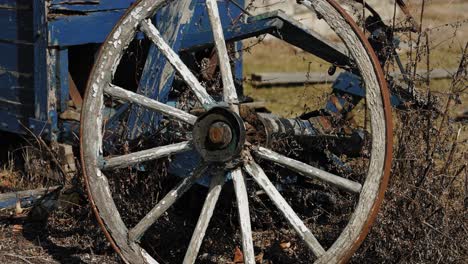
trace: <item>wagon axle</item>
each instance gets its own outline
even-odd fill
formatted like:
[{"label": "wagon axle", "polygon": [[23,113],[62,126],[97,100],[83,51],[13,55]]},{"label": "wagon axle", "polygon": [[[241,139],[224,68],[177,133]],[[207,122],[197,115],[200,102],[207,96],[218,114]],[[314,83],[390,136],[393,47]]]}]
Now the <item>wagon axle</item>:
[{"label": "wagon axle", "polygon": [[240,116],[227,108],[219,107],[214,107],[197,119],[193,129],[193,139],[195,148],[204,160],[208,162],[225,162],[233,159],[240,154],[245,142],[245,130],[243,121]]},{"label": "wagon axle", "polygon": [[209,142],[220,149],[226,148],[230,142],[231,144],[232,138],[232,131],[228,124],[224,122],[216,122],[211,125],[209,129]]}]

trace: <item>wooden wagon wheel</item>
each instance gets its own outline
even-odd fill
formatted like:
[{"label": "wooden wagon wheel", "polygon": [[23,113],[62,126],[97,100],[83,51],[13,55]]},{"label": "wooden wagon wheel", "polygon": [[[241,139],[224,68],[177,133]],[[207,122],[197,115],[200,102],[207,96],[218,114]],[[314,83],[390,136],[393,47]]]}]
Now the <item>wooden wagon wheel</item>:
[{"label": "wooden wagon wheel", "polygon": [[[357,26],[334,0],[313,0],[301,2],[322,16],[346,45],[364,82],[372,132],[371,143],[372,147],[367,174],[364,181],[360,183],[315,168],[303,162],[292,159],[261,146],[246,146],[242,135],[244,121],[239,117],[238,98],[234,84],[219,16],[216,0],[205,0],[213,30],[220,63],[223,87],[223,102],[216,102],[177,55],[164,40],[150,19],[167,1],[161,0],[142,0],[133,5],[115,27],[103,45],[90,76],[84,102],[81,125],[81,155],[85,179],[91,203],[99,222],[109,241],[126,263],[158,263],[139,244],[140,238],[177,199],[193,185],[212,163],[230,164],[229,170],[234,186],[242,238],[242,246],[245,263],[255,263],[250,220],[248,195],[245,180],[250,177],[261,187],[294,230],[316,257],[316,263],[332,263],[347,262],[367,234],[382,201],[390,172],[392,132],[390,105],[386,84],[377,58]],[[258,158],[278,164],[302,175],[324,181],[331,185],[360,196],[348,223],[334,243],[329,248],[324,248],[275,187],[257,162]],[[112,169],[131,166],[143,162],[181,153],[195,148],[205,160],[191,176],[183,179],[135,226],[125,226],[114,201],[106,174],[112,173]],[[114,73],[126,48],[134,38],[137,31],[143,32],[166,57],[191,90],[205,110],[205,114],[198,117],[182,110],[117,86],[113,84]],[[153,110],[170,119],[193,126],[194,138],[198,135],[205,140],[193,140],[162,146],[114,157],[105,157],[103,153],[103,117],[104,99],[107,95]],[[225,170],[213,174],[209,190],[189,246],[185,254],[184,263],[194,263],[225,179]],[[217,156],[217,146],[229,144],[234,140],[235,144],[227,155]],[[206,140],[210,141],[212,152],[204,153]],[[221,115],[221,120],[214,118]]]}]

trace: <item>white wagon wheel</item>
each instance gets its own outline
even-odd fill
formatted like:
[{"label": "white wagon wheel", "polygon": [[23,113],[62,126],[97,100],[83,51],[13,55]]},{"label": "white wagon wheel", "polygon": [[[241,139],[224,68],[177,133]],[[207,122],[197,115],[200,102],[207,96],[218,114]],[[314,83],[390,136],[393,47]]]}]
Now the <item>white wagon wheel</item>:
[{"label": "white wagon wheel", "polygon": [[[198,177],[205,172],[211,161],[234,165],[229,169],[233,181],[240,222],[244,263],[255,263],[250,220],[248,195],[244,179],[251,177],[264,191],[297,234],[316,257],[315,263],[330,263],[347,262],[367,234],[382,201],[390,172],[392,132],[389,98],[385,81],[377,59],[365,38],[351,18],[332,0],[321,0],[303,1],[302,3],[322,16],[347,46],[365,85],[367,106],[369,112],[372,134],[371,141],[372,149],[367,174],[362,184],[321,170],[287,157],[260,146],[252,146],[244,143],[239,131],[243,129],[243,120],[239,117],[238,98],[234,85],[226,47],[220,22],[216,0],[207,0],[206,3],[215,38],[216,46],[219,56],[223,87],[223,105],[227,105],[229,110],[217,107],[221,103],[214,100],[173,50],[165,42],[149,18],[167,2],[163,0],[142,0],[133,5],[115,27],[103,45],[89,79],[81,120],[81,154],[85,179],[91,203],[99,222],[109,241],[126,263],[158,263],[139,245],[139,239],[176,200],[195,183]],[[115,157],[104,157],[102,149],[103,141],[103,119],[104,95],[109,95],[155,111],[171,119],[194,126],[193,134],[209,139],[215,144],[221,145],[237,140],[239,148],[233,148],[229,155],[220,159],[203,153],[204,143],[190,141],[161,146]],[[359,196],[358,202],[348,223],[334,243],[325,249],[314,235],[314,231],[308,228],[282,196],[256,161],[257,157],[275,163],[308,177],[318,179]],[[106,174],[111,173],[112,169],[127,166],[184,152],[195,148],[206,160],[206,165],[201,166],[189,177],[182,179],[136,226],[125,226],[114,201]],[[113,84],[113,76],[123,54],[138,30],[144,33],[168,59],[205,109],[207,114],[197,117],[182,110],[124,89]],[[184,263],[194,263],[225,179],[225,173],[213,173],[209,190],[189,246],[185,254]],[[214,124],[207,121],[215,114],[224,115],[225,120]],[[202,129],[206,125],[212,126],[207,130]]]}]

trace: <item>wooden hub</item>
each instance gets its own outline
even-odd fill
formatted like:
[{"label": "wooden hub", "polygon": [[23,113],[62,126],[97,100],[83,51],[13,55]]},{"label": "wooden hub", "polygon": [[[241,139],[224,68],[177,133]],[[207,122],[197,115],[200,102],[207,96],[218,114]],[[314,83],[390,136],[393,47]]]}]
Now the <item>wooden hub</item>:
[{"label": "wooden hub", "polygon": [[205,161],[210,162],[226,162],[238,156],[245,142],[245,131],[242,119],[235,113],[224,107],[214,107],[197,119],[193,129],[193,141],[196,149]]}]

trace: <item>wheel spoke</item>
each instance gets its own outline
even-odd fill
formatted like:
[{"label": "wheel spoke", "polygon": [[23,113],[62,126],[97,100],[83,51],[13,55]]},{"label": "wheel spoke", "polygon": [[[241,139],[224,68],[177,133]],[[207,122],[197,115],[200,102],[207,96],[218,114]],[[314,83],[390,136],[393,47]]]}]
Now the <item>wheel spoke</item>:
[{"label": "wheel spoke", "polygon": [[197,121],[197,117],[183,111],[179,109],[160,102],[139,94],[127,90],[112,84],[110,84],[103,90],[108,94],[114,97],[133,103],[138,104],[160,113],[192,125]]},{"label": "wheel spoke", "polygon": [[257,156],[265,160],[269,160],[299,173],[306,177],[311,178],[319,179],[339,188],[343,189],[350,192],[356,193],[360,193],[362,186],[361,184],[319,169],[302,162],[292,159],[280,154],[265,148],[260,147],[253,153]]},{"label": "wheel spoke", "polygon": [[206,4],[211,25],[214,37],[215,45],[218,55],[223,85],[224,101],[228,103],[231,107],[237,109],[238,98],[235,86],[231,69],[231,66],[227,50],[222,26],[219,14],[219,8],[218,10],[217,0],[206,0]]},{"label": "wheel spoke", "polygon": [[195,76],[190,70],[182,61],[176,53],[165,41],[162,37],[160,33],[150,20],[146,19],[141,22],[140,28],[148,37],[159,49],[161,51],[171,64],[182,77],[192,90],[202,105],[207,108],[215,103],[211,96],[206,92],[206,90],[200,83]]},{"label": "wheel spoke", "polygon": [[274,186],[268,178],[260,166],[254,162],[251,163],[247,164],[244,168],[264,190],[269,197],[273,202],[279,210],[285,217],[291,226],[292,226],[302,239],[317,257],[319,257],[326,252],[315,237],[298,216]]},{"label": "wheel spoke", "polygon": [[156,205],[138,224],[129,231],[128,235],[130,241],[139,241],[146,231],[156,222],[158,218],[172,206],[195,182],[205,172],[207,167],[205,165],[201,165],[194,171],[190,177],[185,178],[162,199]]},{"label": "wheel spoke", "polygon": [[249,264],[255,264],[255,258],[252,237],[251,225],[250,220],[249,205],[247,191],[243,175],[241,169],[236,169],[231,173],[237,201],[238,210],[240,226],[241,228],[242,246],[244,258],[244,263]]},{"label": "wheel spoke", "polygon": [[199,250],[206,232],[207,228],[212,216],[218,199],[224,182],[224,174],[219,173],[212,177],[209,191],[206,198],[205,202],[200,214],[195,230],[193,234],[187,251],[185,255],[183,263],[186,264],[190,264],[195,263]]},{"label": "wheel spoke", "polygon": [[192,149],[192,144],[188,141],[183,142],[149,149],[115,157],[105,158],[101,169],[106,170],[122,168],[128,167],[142,162],[153,160],[188,151]]}]

